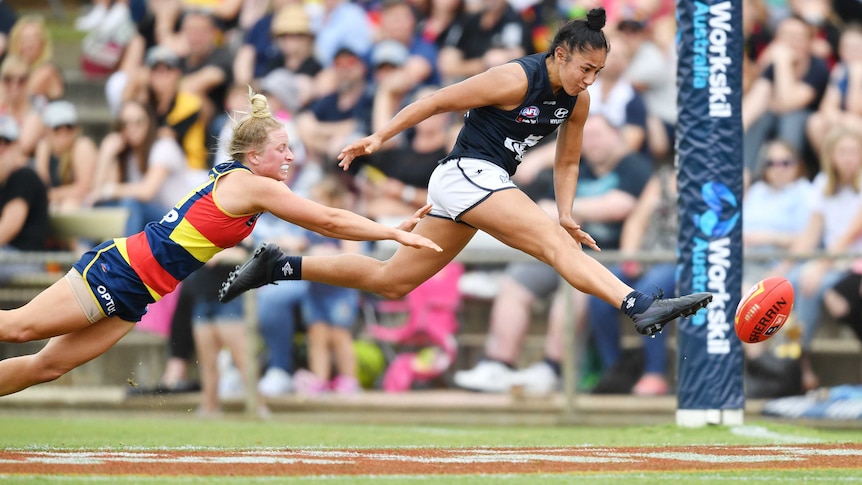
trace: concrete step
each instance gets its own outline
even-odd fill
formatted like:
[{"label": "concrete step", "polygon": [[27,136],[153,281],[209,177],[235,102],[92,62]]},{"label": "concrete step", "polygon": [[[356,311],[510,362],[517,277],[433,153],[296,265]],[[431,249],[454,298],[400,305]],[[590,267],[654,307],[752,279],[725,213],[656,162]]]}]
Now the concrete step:
[{"label": "concrete step", "polygon": [[82,128],[85,134],[99,143],[110,130],[113,123],[113,117],[108,106],[105,94],[105,79],[90,79],[79,69],[66,69],[64,73],[66,84],[66,98],[77,107]]},{"label": "concrete step", "polygon": [[[81,69],[65,69],[63,73],[66,86],[66,98],[71,101],[85,105],[89,108],[94,108],[103,109],[107,112],[107,103],[105,95],[105,91],[106,79],[87,77]],[[97,111],[94,113],[88,113],[88,115],[101,114]]]}]

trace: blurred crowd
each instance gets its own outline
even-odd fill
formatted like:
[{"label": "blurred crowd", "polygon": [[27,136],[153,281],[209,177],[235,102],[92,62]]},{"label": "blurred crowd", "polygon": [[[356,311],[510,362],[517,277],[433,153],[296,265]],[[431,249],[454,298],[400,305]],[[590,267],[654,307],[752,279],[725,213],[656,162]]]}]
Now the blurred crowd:
[{"label": "blurred crowd", "polygon": [[[380,220],[408,216],[425,203],[429,174],[452,145],[461,123],[459,114],[442,114],[427,120],[342,174],[335,157],[348,142],[371,133],[411,100],[520,56],[545,51],[558,26],[598,5],[608,9],[606,33],[612,47],[604,71],[590,88],[590,117],[584,132],[583,161],[573,215],[604,249],[627,253],[675,248],[676,198],[673,151],[677,107],[674,1],[666,0],[317,0],[94,0],[74,26],[85,33],[79,66],[87,77],[104,80],[105,99],[114,123],[98,141],[86,135],[80,116],[90,107],[74,104],[52,50],[52,38],[41,15],[20,15],[0,2],[0,247],[9,252],[57,248],[49,232],[50,214],[103,205],[128,208],[127,235],[137,232],[205,179],[208,168],[224,161],[233,122],[245,108],[249,86],[267,96],[275,116],[285,122],[295,155],[288,184],[294,192]],[[862,6],[854,0],[743,0],[744,58],[744,245],[747,252],[860,251],[862,242],[862,152]],[[368,299],[354,292],[297,283],[263,288],[255,294],[266,359],[258,390],[266,397],[290,392],[353,394],[361,389],[353,344],[358,316]],[[507,392],[515,385],[536,393],[559,389],[566,291],[558,291],[555,271],[540,263],[517,263],[506,267],[494,299],[484,356],[473,368],[454,372],[454,385],[478,391]],[[216,362],[220,349],[229,349],[236,366],[246,361],[241,306],[215,305],[211,282],[224,278],[216,265],[196,283],[183,283],[176,310],[171,312],[170,359],[156,392],[187,390],[192,354],[198,354],[205,389],[202,413],[217,412],[217,396],[231,394],[231,365]],[[847,323],[862,338],[861,265],[826,259],[774,261],[763,259],[745,266],[745,287],[772,273],[789,277],[797,291],[796,310],[786,335],[796,338],[797,391],[820,385],[807,351],[825,314]],[[637,356],[624,349],[616,308],[576,293],[573,307],[588,330],[596,380],[588,385],[593,391],[661,395],[673,391],[664,338],[647,339]],[[368,246],[328,240],[264,215],[246,248],[269,240],[292,252],[367,252]],[[513,179],[555,218],[551,177],[555,145],[550,139],[527,154]],[[647,265],[631,258],[613,270],[641,292],[674,294],[673,264]],[[534,304],[542,298],[552,302],[543,360],[518,371],[517,367]],[[761,369],[782,343],[745,348],[751,369]],[[297,357],[297,330],[305,332],[304,355]]]}]

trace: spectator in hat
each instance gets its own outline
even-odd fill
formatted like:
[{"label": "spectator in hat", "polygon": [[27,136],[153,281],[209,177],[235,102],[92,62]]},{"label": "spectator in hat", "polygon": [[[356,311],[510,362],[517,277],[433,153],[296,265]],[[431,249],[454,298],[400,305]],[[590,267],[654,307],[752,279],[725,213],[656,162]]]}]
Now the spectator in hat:
[{"label": "spectator in hat", "polygon": [[[370,90],[373,94],[373,105],[372,122],[373,126],[383,126],[403,105],[403,101],[408,94],[404,89],[404,83],[403,68],[408,61],[409,53],[405,45],[393,40],[385,40],[377,43],[371,54],[371,63],[372,73]],[[392,146],[400,136],[386,142]]]},{"label": "spectator in hat", "polygon": [[305,100],[308,95],[307,89],[313,89],[310,85],[311,81],[308,77],[299,76],[285,69],[277,69],[264,76],[257,84],[262,92],[267,93],[267,97],[274,96],[278,103],[278,107],[291,117],[293,117],[305,107],[307,107]]},{"label": "spectator in hat", "polygon": [[284,7],[277,12],[273,20],[271,33],[277,47],[275,59],[268,66],[268,72],[275,68],[283,67],[293,72],[298,72],[314,77],[323,66],[314,58],[314,33],[311,27],[311,18],[302,5],[298,4],[292,4]]},{"label": "spectator in hat", "polygon": [[[220,31],[211,12],[200,10],[183,10],[180,0],[155,0],[151,6],[155,17],[146,19],[139,24],[139,36],[130,44],[129,62],[124,61],[120,70],[109,78],[106,87],[106,94],[111,111],[116,114],[122,101],[130,99],[143,100],[153,96],[157,98],[156,109],[160,119],[171,114],[168,124],[177,134],[192,168],[205,169],[211,165],[207,155],[215,150],[208,150],[207,141],[215,139],[223,118],[210,127],[210,122],[224,111],[224,99],[227,88],[231,83],[233,61],[229,52],[220,46]],[[170,109],[177,90],[196,96],[196,101],[183,100],[181,113]],[[194,125],[199,121],[204,128],[203,132],[190,134],[185,131]],[[163,76],[155,67],[179,69],[170,76]],[[155,76],[159,78],[160,90],[150,83]],[[195,119],[189,123],[189,118],[193,113]],[[212,136],[207,136],[207,128]]]},{"label": "spectator in hat", "polygon": [[[410,54],[407,48],[402,44],[394,40],[383,40],[376,44],[371,55],[372,83],[369,87],[369,93],[373,98],[372,127],[382,126],[387,122],[405,105],[405,101],[409,98],[416,99],[415,91],[408,93],[403,90],[403,73],[402,68],[409,62]],[[404,143],[405,135],[398,135],[384,143],[383,149],[394,148]]]},{"label": "spectator in hat", "polygon": [[394,40],[383,40],[375,44],[371,54],[371,63],[373,68],[389,67],[396,69],[403,67],[409,59],[410,54],[407,48],[399,42]]},{"label": "spectator in hat", "polygon": [[[46,188],[35,172],[23,164],[18,145],[20,132],[16,121],[10,116],[0,115],[0,251],[39,251],[47,249],[50,229]],[[33,271],[33,264],[5,262],[0,265],[0,283],[18,272]]]},{"label": "spectator in hat", "polygon": [[346,141],[354,135],[367,133],[370,126],[373,94],[369,92],[367,79],[368,67],[360,54],[347,47],[342,47],[335,57],[333,68],[338,82],[336,91],[313,102],[309,109],[299,114],[297,121],[300,136],[308,152],[310,160],[323,164],[324,168],[335,166],[335,158]]},{"label": "spectator in hat", "polygon": [[71,102],[64,100],[50,102],[43,110],[42,120],[47,129],[44,137],[39,140],[34,157],[34,168],[48,188],[48,198],[51,210],[58,212],[73,210],[80,207],[92,186],[92,178],[98,153],[98,149],[93,140],[81,133],[77,110]]},{"label": "spectator in hat", "polygon": [[292,91],[293,100],[281,99],[294,112],[307,106],[322,91],[318,88],[320,84],[319,76],[322,70],[322,66],[314,56],[314,36],[311,29],[310,18],[302,6],[295,4],[282,8],[276,15],[272,24],[272,34],[277,50],[277,54],[267,67],[266,76],[277,73],[278,79],[289,84]]},{"label": "spectator in hat", "polygon": [[255,79],[260,79],[266,74],[278,55],[278,49],[273,39],[272,24],[277,13],[285,6],[294,4],[294,0],[272,0],[267,12],[261,17],[244,33],[241,46],[237,50],[233,64],[233,79],[235,84],[242,85],[248,85]]}]

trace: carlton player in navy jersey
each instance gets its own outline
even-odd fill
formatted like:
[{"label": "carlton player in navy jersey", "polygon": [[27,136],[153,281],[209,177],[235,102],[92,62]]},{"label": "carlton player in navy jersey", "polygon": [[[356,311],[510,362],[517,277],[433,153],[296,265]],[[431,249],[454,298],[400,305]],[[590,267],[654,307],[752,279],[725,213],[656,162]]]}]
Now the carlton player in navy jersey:
[{"label": "carlton player in navy jersey", "polygon": [[[413,230],[443,246],[443,253],[422,252],[401,246],[390,260],[382,261],[356,255],[302,257],[283,255],[274,244],[259,246],[252,258],[231,274],[220,293],[221,301],[228,301],[244,291],[278,280],[301,279],[358,288],[392,298],[401,297],[442,269],[465,247],[478,229],[554,267],[569,284],[620,308],[633,320],[639,333],[653,335],[680,315],[690,315],[711,302],[711,293],[700,293],[666,300],[656,299],[633,290],[582,250],[582,244],[599,251],[596,241],[572,218],[572,206],[576,191],[583,129],[591,103],[586,88],[594,82],[604,66],[610,47],[602,31],[606,21],[604,8],[590,10],[586,19],[569,21],[556,35],[548,52],[520,58],[442,89],[403,108],[394,118],[378,131],[345,147],[338,158],[345,171],[356,157],[373,153],[388,139],[438,113],[466,111],[465,122],[452,152],[440,163],[431,176],[427,197],[433,209]],[[557,130],[554,182],[559,221],[552,220],[510,180],[527,150]],[[292,268],[288,274],[278,268]]]},{"label": "carlton player in navy jersey", "polygon": [[228,148],[233,161],[216,166],[210,171],[209,179],[190,193],[158,221],[149,222],[143,231],[130,237],[110,240],[85,253],[66,275],[21,308],[0,311],[0,341],[18,343],[51,338],[44,348],[35,354],[0,360],[0,396],[16,392],[33,385],[56,379],[70,370],[100,355],[130,331],[152,303],[174,289],[178,283],[224,249],[236,245],[251,232],[259,214],[268,211],[285,220],[330,237],[355,240],[393,239],[403,244],[440,251],[436,244],[416,233],[408,232],[427,211],[427,206],[396,228],[387,227],[348,211],[324,206],[296,195],[284,184],[293,156],[285,126],[273,117],[264,96],[250,92],[251,112],[238,122]]}]

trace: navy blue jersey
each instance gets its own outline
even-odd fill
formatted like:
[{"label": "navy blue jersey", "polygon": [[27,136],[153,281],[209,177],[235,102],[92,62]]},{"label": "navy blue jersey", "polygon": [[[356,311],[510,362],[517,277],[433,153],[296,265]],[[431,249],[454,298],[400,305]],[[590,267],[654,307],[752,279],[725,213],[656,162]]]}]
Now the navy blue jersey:
[{"label": "navy blue jersey", "polygon": [[570,96],[562,88],[556,95],[552,90],[545,62],[546,54],[540,53],[513,60],[524,68],[528,81],[527,95],[521,105],[509,112],[490,106],[471,109],[466,113],[464,126],[460,132],[454,148],[447,159],[451,159],[464,157],[481,159],[497,164],[513,175],[525,152],[559,127],[570,115],[578,96]]}]

